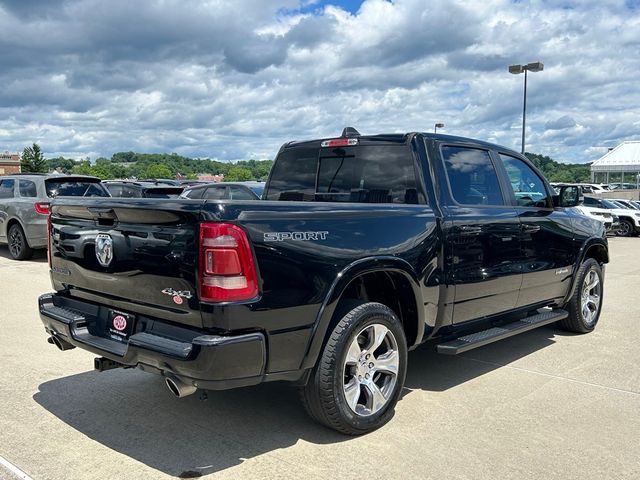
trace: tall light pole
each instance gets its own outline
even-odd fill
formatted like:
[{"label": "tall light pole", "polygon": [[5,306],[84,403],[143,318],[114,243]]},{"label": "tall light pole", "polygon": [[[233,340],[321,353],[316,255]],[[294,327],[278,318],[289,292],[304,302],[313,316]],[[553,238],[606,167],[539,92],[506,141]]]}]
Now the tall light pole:
[{"label": "tall light pole", "polygon": [[524,80],[524,93],[523,110],[522,133],[522,142],[521,153],[524,154],[525,150],[525,138],[526,116],[527,88],[527,71],[536,72],[542,71],[544,67],[543,63],[538,61],[524,65],[509,65],[509,72],[513,74],[519,74],[524,72],[525,75]]},{"label": "tall light pole", "polygon": [[440,128],[444,128],[444,123],[435,123],[434,128],[434,134],[437,133],[437,129]]}]

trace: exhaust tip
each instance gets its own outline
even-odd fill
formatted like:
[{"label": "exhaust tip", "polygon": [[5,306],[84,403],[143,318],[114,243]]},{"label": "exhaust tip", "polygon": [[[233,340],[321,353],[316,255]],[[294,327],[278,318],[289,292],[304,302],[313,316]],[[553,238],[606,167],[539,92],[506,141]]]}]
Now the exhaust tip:
[{"label": "exhaust tip", "polygon": [[179,398],[182,398],[192,394],[197,391],[197,387],[185,383],[172,376],[165,377],[165,383],[173,395]]},{"label": "exhaust tip", "polygon": [[55,345],[59,350],[64,351],[69,350],[75,348],[75,346],[59,338],[56,335],[52,335],[47,339],[48,343]]}]

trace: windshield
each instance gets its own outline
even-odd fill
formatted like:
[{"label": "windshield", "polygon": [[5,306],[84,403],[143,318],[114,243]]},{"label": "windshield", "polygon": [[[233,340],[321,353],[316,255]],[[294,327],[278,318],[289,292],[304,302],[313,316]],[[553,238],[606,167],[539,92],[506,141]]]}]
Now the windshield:
[{"label": "windshield", "polygon": [[607,208],[610,209],[614,209],[625,208],[627,207],[622,207],[608,200],[601,200],[602,204],[603,205]]},{"label": "windshield", "polygon": [[86,197],[109,197],[110,195],[102,185],[97,181],[74,179],[67,180],[61,179],[45,180],[47,196],[52,197],[64,196],[67,197],[75,197],[79,196]]}]

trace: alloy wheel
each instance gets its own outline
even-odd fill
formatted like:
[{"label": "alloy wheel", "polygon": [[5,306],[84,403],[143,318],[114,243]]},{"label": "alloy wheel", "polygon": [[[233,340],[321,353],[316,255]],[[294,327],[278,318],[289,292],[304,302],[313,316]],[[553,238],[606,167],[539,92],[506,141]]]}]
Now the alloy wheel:
[{"label": "alloy wheel", "polygon": [[631,226],[628,222],[624,221],[622,221],[619,226],[618,233],[621,236],[629,236],[631,233]]},{"label": "alloy wheel", "polygon": [[592,325],[596,319],[600,308],[601,298],[601,284],[600,279],[597,273],[594,269],[590,269],[585,276],[582,289],[581,304],[581,310],[584,321],[589,325]]},{"label": "alloy wheel", "polygon": [[365,327],[356,335],[350,345],[345,358],[343,368],[343,390],[348,405],[353,412],[361,416],[369,416],[378,412],[387,405],[394,393],[400,363],[397,342],[395,336],[386,326],[379,324],[373,324]]},{"label": "alloy wheel", "polygon": [[24,240],[21,233],[19,229],[14,228],[10,234],[9,245],[9,250],[13,257],[19,257],[24,247]]}]

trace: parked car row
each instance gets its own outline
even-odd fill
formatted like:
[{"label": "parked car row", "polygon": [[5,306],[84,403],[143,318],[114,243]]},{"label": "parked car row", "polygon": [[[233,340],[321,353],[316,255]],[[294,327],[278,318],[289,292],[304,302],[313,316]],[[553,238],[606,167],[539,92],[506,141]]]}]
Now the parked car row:
[{"label": "parked car row", "polygon": [[581,187],[583,194],[598,194],[596,195],[606,194],[613,191],[620,190],[631,190],[638,189],[638,185],[631,183],[612,183],[608,184],[586,183],[575,183],[553,182],[549,183],[556,189],[559,187],[567,185],[576,185]]},{"label": "parked car row", "polygon": [[576,183],[554,182],[550,182],[550,185],[557,191],[560,187],[564,186],[575,185],[580,187],[583,194],[605,194],[613,190],[610,185],[605,184],[585,183]]},{"label": "parked car row", "polygon": [[617,188],[613,185],[557,183],[552,183],[553,188],[558,192],[562,186],[576,186],[581,187],[582,194],[586,194],[583,201],[579,206],[575,208],[585,215],[599,220],[603,222],[608,234],[613,234],[621,236],[631,236],[640,233],[640,201],[634,200],[607,198],[607,195]]},{"label": "parked car row", "polygon": [[174,198],[253,200],[260,199],[265,182],[237,182],[213,183],[157,179],[138,181],[102,181],[96,177],[80,175],[38,174],[13,174],[0,177],[0,244],[7,244],[10,256],[17,260],[24,260],[32,257],[34,250],[47,248],[47,221],[51,199],[58,197],[88,197],[157,198],[165,199]]},{"label": "parked car row", "polygon": [[604,210],[618,217],[619,224],[616,230],[616,234],[622,236],[631,236],[640,233],[640,202],[628,200],[599,198],[591,197],[584,197],[583,208],[594,208]]}]

